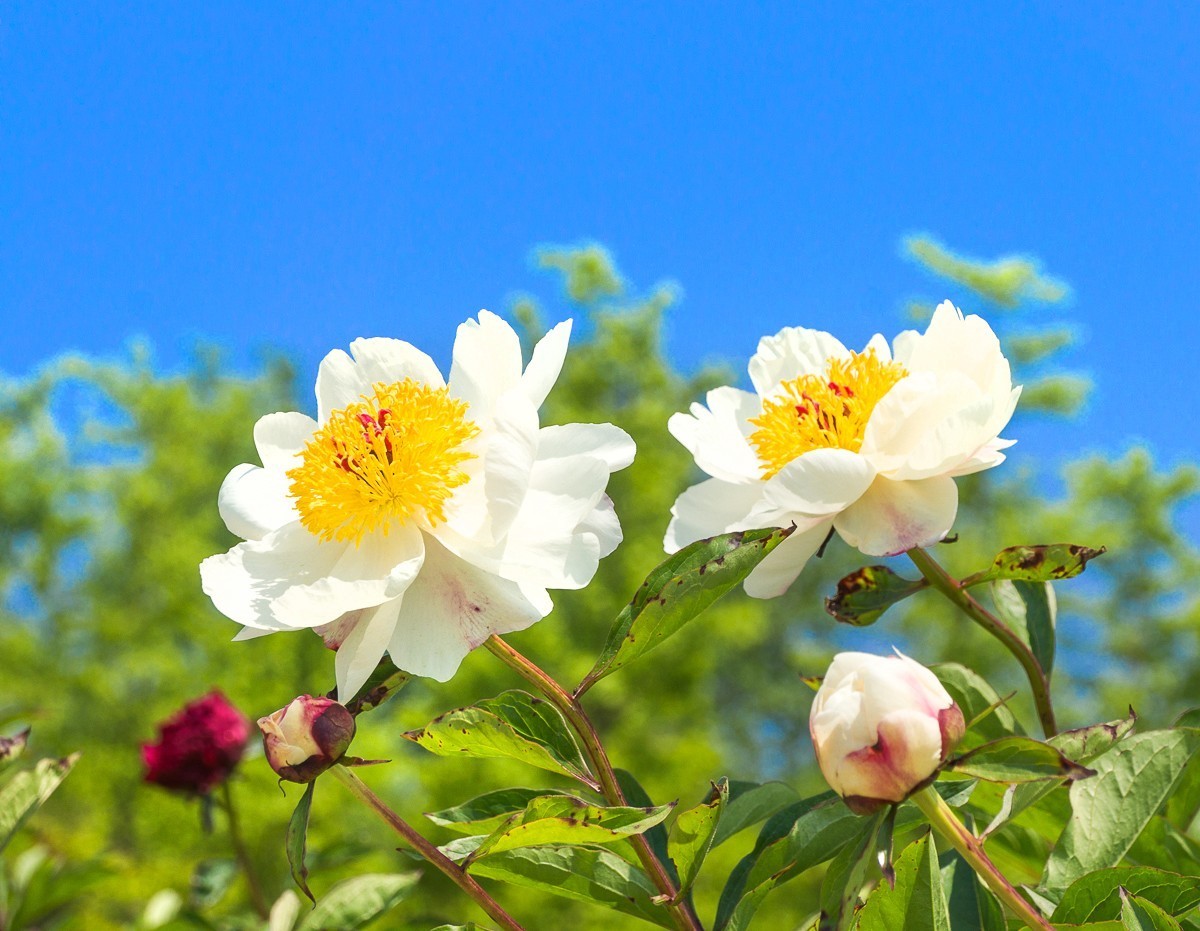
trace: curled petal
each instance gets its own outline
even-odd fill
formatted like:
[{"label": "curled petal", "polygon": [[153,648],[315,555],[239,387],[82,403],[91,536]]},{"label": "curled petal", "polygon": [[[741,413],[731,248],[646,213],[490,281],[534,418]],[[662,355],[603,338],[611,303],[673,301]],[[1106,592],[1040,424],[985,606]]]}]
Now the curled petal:
[{"label": "curled petal", "polygon": [[809,374],[822,374],[830,358],[847,356],[848,352],[843,344],[827,332],[801,327],[787,327],[773,336],[763,337],[749,363],[750,378],[759,396],[764,399],[774,395],[783,381]]},{"label": "curled petal", "polygon": [[233,469],[224,480],[218,494],[218,511],[229,531],[245,540],[258,540],[299,518],[289,493],[289,481],[283,472],[242,463]]},{"label": "curled petal", "polygon": [[312,627],[331,622],[349,610],[377,605],[403,592],[419,569],[421,560],[421,533],[414,528],[397,528],[379,544],[358,548],[352,543],[322,543],[295,521],[261,539],[239,544],[224,554],[207,558],[201,565],[202,587],[222,613],[246,626],[272,630]]},{"label": "curled petal", "polygon": [[296,412],[278,412],[263,416],[256,423],[254,429],[254,441],[262,463],[267,468],[285,471],[297,464],[299,455],[318,426],[316,421],[306,415]]},{"label": "curled petal", "polygon": [[804,454],[786,465],[781,471],[763,484],[763,495],[766,503],[783,514],[804,518],[828,517],[843,510],[855,502],[867,490],[875,476],[875,470],[866,458],[848,450],[838,449],[818,449]]},{"label": "curled petal", "polygon": [[693,403],[688,414],[676,413],[668,420],[668,428],[672,435],[692,453],[698,466],[711,476],[733,483],[757,482],[761,474],[761,463],[747,439],[754,428],[748,421],[762,412],[761,402],[755,395],[730,387],[721,387],[708,392],[706,398],[707,406]]}]

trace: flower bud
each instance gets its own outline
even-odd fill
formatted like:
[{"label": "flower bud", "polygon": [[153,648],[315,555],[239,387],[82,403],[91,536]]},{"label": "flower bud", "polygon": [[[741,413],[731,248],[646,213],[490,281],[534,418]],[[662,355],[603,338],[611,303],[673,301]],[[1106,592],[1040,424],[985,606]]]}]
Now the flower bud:
[{"label": "flower bud", "polygon": [[341,758],[349,746],[355,734],[355,719],[344,706],[328,698],[302,695],[280,710],[257,721],[263,735],[266,757],[274,771],[284,780],[300,783],[309,783]]},{"label": "flower bud", "polygon": [[856,813],[868,813],[882,804],[901,801],[932,776],[964,733],[965,725],[961,711],[932,672],[904,655],[886,656],[849,652],[836,655],[813,702],[809,724],[818,762],[828,783]]},{"label": "flower bud", "polygon": [[242,757],[250,732],[249,721],[218,691],[214,691],[190,703],[167,721],[159,725],[159,741],[142,745],[141,752],[146,769],[145,780],[166,788],[203,795],[208,793],[227,778]]}]

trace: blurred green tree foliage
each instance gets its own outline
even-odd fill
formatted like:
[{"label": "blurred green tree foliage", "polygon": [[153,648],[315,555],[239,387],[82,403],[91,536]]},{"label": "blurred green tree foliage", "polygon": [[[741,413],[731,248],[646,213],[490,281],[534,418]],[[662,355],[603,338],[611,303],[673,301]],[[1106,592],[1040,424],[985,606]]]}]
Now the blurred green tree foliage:
[{"label": "blurred green tree foliage", "polygon": [[[290,367],[274,360],[252,379],[224,374],[215,353],[201,353],[186,375],[162,375],[140,350],[125,364],[59,359],[33,379],[4,386],[0,410],[0,717],[34,724],[34,744],[44,752],[83,751],[76,771],[26,834],[74,861],[101,861],[111,877],[81,904],[70,927],[127,928],[155,892],[170,887],[186,895],[196,861],[229,856],[222,827],[203,833],[195,803],[142,784],[137,744],[152,737],[156,721],[216,685],[251,717],[268,713],[302,692],[322,692],[332,685],[332,662],[317,638],[301,632],[230,644],[235,629],[200,593],[197,563],[235,542],[216,515],[216,489],[231,466],[254,458],[250,427],[262,413],[311,406],[296,399]],[[834,650],[903,648],[925,663],[952,659],[977,668],[1004,690],[1024,688],[1017,664],[930,592],[921,593],[865,631],[841,631],[820,607],[841,576],[862,564],[862,558],[835,541],[783,599],[758,603],[737,592],[651,656],[599,684],[587,703],[617,765],[635,772],[655,800],[696,804],[716,777],[785,780],[804,792],[819,786],[807,739],[808,692],[797,676],[822,669]],[[1191,591],[1200,556],[1173,524],[1181,503],[1198,489],[1195,468],[1157,469],[1145,450],[1133,449],[1114,460],[1096,456],[1065,467],[1063,495],[1046,495],[1048,472],[1025,462],[962,480],[958,543],[937,547],[939,557],[960,576],[984,566],[1001,546],[1062,540],[1110,547],[1082,579],[1059,586],[1062,651],[1054,689],[1064,725],[1119,716],[1136,693],[1144,716],[1159,722],[1194,701],[1200,677],[1200,601]],[[666,419],[718,384],[744,381],[745,360],[684,376],[663,355],[660,335],[677,292],[665,284],[645,295],[633,294],[602,247],[541,249],[536,262],[557,272],[578,324],[562,377],[544,412],[544,423],[613,420],[636,438],[639,457],[610,486],[627,538],[585,591],[557,593],[554,615],[511,640],[561,681],[572,686],[588,670],[615,614],[662,555],[661,539],[674,497],[697,477],[689,455],[665,432]],[[1026,395],[1008,435],[1018,437],[1027,418],[1071,416],[1085,400],[1089,381],[1057,367],[1076,337],[1054,310],[1067,292],[1026,258],[970,261],[927,239],[912,239],[907,250],[965,310],[983,312],[1001,333]],[[545,785],[549,780],[518,767],[428,756],[399,737],[439,713],[520,684],[485,651],[475,652],[450,684],[416,682],[362,722],[354,753],[394,761],[365,777],[410,820],[506,784]],[[333,783],[321,782],[314,802],[310,864],[317,893],[353,868],[403,869],[390,837]],[[288,887],[282,832],[299,793],[281,796],[265,763],[248,759],[235,786],[252,852],[273,896]],[[430,875],[401,911],[414,929],[482,917],[451,888]],[[581,905],[505,888],[499,899],[533,928],[592,927],[597,916]],[[722,879],[754,840],[749,831],[714,851],[695,891],[700,915],[711,918]],[[801,884],[769,901],[758,918],[763,927],[794,927],[815,908],[815,889]],[[530,345],[543,331],[538,301],[525,297],[511,308]],[[245,907],[245,890],[236,885],[213,913],[231,915]],[[918,317],[931,306],[916,300],[909,306]]]}]

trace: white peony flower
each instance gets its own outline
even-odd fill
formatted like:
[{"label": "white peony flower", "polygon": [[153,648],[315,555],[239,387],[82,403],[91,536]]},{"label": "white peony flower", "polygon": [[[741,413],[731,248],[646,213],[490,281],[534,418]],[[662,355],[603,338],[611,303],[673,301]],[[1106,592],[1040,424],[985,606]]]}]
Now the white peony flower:
[{"label": "white peony flower", "polygon": [[884,802],[899,802],[935,772],[964,734],[964,721],[962,713],[931,670],[899,653],[892,657],[845,651],[835,657],[815,697],[810,714],[810,730],[820,768],[830,786],[861,814]]},{"label": "white peony flower", "polygon": [[201,563],[202,586],[220,611],[246,627],[235,640],[280,631],[314,627],[337,652],[336,671],[340,699],[352,699],[386,652],[402,670],[444,681],[452,676],[467,653],[492,635],[524,629],[551,612],[550,588],[582,588],[621,540],[621,529],[605,490],[610,474],[631,464],[635,447],[628,434],[611,424],[539,425],[538,410],[559,375],[569,338],[570,321],[557,325],[539,342],[524,370],[518,335],[500,317],[486,311],[458,327],[448,385],[428,355],[405,342],[386,338],[358,339],[347,353],[335,349],[322,361],[316,382],[317,420],[295,412],[270,414],[258,420],[253,435],[263,466],[244,464],[232,470],[221,487],[217,506],[228,528],[246,541]]},{"label": "white peony flower", "polygon": [[1021,389],[1012,386],[1010,368],[989,325],[976,315],[965,316],[949,302],[940,304],[924,334],[908,330],[897,337],[892,348],[877,334],[862,352],[851,352],[827,332],[790,327],[762,340],[748,367],[755,393],[724,386],[708,392],[707,403],[670,417],[669,428],[711,478],[686,490],[675,503],[664,543],[668,553],[711,535],[738,530],[795,525],[796,531],[767,556],[746,579],[745,590],[754,597],[772,598],[785,592],[833,528],[848,543],[869,555],[891,555],[939,541],[949,532],[958,510],[955,477],[991,468],[1005,459],[1001,451],[1015,442],[998,438],[1014,410]]}]

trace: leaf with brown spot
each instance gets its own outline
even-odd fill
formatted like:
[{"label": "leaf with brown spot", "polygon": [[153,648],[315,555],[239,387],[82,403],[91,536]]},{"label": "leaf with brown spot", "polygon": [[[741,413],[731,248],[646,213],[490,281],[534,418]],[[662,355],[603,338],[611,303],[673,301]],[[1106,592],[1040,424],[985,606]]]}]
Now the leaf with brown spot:
[{"label": "leaf with brown spot", "polygon": [[856,626],[867,626],[874,623],[888,608],[927,586],[926,579],[908,580],[898,575],[884,565],[863,567],[845,576],[840,580],[834,597],[825,599],[825,610],[838,621]]},{"label": "leaf with brown spot", "polygon": [[1080,544],[1052,544],[1010,547],[1001,551],[995,558],[992,566],[963,580],[963,585],[974,585],[982,582],[1003,579],[1039,582],[1047,582],[1070,578],[1081,574],[1090,560],[1105,553],[1106,547],[1095,549]]}]

